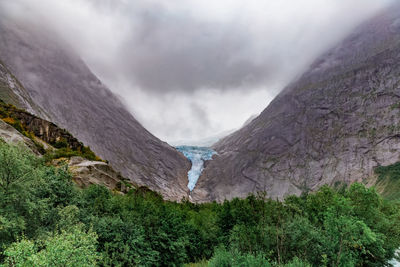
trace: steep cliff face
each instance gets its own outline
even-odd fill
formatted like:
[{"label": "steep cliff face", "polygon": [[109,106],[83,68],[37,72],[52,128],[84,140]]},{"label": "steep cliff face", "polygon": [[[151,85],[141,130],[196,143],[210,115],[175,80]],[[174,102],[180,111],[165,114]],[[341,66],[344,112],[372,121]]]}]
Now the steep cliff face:
[{"label": "steep cliff face", "polygon": [[130,182],[119,173],[114,170],[109,164],[103,161],[94,154],[78,140],[64,129],[62,129],[53,123],[38,117],[14,106],[5,103],[0,99],[0,142],[5,142],[9,144],[15,144],[24,146],[38,156],[43,156],[48,163],[57,166],[63,166],[67,164],[72,175],[73,180],[79,187],[86,187],[93,184],[103,185],[111,190],[122,193],[126,193],[128,189],[133,187],[138,188],[136,184]]},{"label": "steep cliff face", "polygon": [[47,116],[43,110],[38,106],[34,103],[26,89],[22,85],[16,78],[7,68],[0,59],[0,99],[8,103],[28,111],[32,113],[34,112],[44,118],[47,118]]},{"label": "steep cliff face", "polygon": [[54,34],[37,27],[28,25],[18,22],[12,22],[2,18],[0,22],[0,57],[9,72],[17,77],[21,85],[25,89],[35,105],[29,110],[40,116],[40,110],[44,111],[50,120],[70,132],[85,144],[90,146],[94,152],[111,163],[113,167],[125,176],[139,185],[145,185],[154,190],[159,192],[169,199],[180,199],[187,195],[187,172],[190,167],[189,161],[172,147],[156,138],[140,125],[132,115],[126,110],[121,102],[93,74],[79,57],[60,39]]},{"label": "steep cliff face", "polygon": [[51,122],[38,117],[24,110],[17,108],[13,105],[5,104],[0,98],[0,119],[11,122],[18,127],[23,131],[30,133],[44,142],[50,145],[56,145],[68,147],[73,150],[78,150],[82,151],[85,149],[83,144],[68,132],[64,129],[59,128],[58,126]]},{"label": "steep cliff face", "polygon": [[221,200],[234,197],[244,197],[251,192],[266,191],[271,198],[281,198],[289,194],[298,194],[307,190],[314,190],[325,184],[333,185],[368,180],[376,166],[391,164],[399,160],[400,150],[400,6],[395,6],[362,25],[339,45],[319,58],[302,77],[285,88],[275,100],[263,111],[261,115],[240,130],[218,142],[214,148],[219,154],[208,163],[191,196],[196,201]]}]

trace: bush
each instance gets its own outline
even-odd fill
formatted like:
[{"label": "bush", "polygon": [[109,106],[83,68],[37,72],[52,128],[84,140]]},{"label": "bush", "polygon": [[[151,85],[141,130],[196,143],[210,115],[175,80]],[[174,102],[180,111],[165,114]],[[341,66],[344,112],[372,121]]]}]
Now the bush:
[{"label": "bush", "polygon": [[9,266],[53,266],[88,267],[97,266],[97,263],[100,258],[100,254],[96,251],[97,235],[91,231],[83,231],[79,225],[66,231],[62,231],[51,236],[44,240],[40,246],[34,244],[34,242],[24,239],[11,245],[4,253],[6,257],[4,267]]},{"label": "bush", "polygon": [[60,139],[53,144],[52,143],[53,147],[58,148],[66,148],[68,147],[68,143],[66,139],[64,138],[60,138]]},{"label": "bush", "polygon": [[51,150],[47,151],[44,157],[47,162],[51,162],[53,159],[66,158],[70,158],[76,156],[82,157],[88,159],[88,160],[99,161],[103,161],[93,153],[90,149],[86,148],[81,151],[82,150],[72,150],[72,149],[68,147],[64,147],[56,150],[52,151]]},{"label": "bush", "polygon": [[293,259],[293,260],[288,263],[283,266],[285,267],[310,267],[312,266],[308,263],[301,260],[296,257],[294,258]]},{"label": "bush", "polygon": [[25,129],[21,123],[20,121],[10,117],[6,117],[2,119],[3,121],[12,126],[18,131],[21,133],[22,133],[26,130]]},{"label": "bush", "polygon": [[242,254],[237,251],[228,251],[221,247],[219,247],[215,252],[214,256],[210,259],[209,264],[210,267],[268,267],[272,266],[265,260],[264,256],[260,254],[256,255],[248,254]]}]

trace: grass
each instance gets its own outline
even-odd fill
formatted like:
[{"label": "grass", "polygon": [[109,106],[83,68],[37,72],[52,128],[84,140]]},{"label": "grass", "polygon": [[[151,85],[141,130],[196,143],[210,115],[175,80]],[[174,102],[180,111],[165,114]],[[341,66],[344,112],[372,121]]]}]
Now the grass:
[{"label": "grass", "polygon": [[382,196],[389,200],[393,200],[400,199],[400,162],[391,165],[385,166],[380,166],[375,169],[375,172],[378,176],[377,182],[375,186],[376,186],[377,190],[381,192]]},{"label": "grass", "polygon": [[70,158],[76,156],[82,157],[93,161],[103,161],[102,159],[95,155],[95,153],[91,151],[88,147],[84,147],[83,151],[81,150],[72,150],[71,148],[67,147],[62,147],[64,148],[60,148],[53,151],[49,150],[46,152],[44,156],[46,161],[49,162],[53,160],[53,159],[66,158]]},{"label": "grass", "polygon": [[207,267],[208,265],[208,261],[206,260],[202,260],[202,261],[195,263],[189,263],[184,265],[184,267]]}]

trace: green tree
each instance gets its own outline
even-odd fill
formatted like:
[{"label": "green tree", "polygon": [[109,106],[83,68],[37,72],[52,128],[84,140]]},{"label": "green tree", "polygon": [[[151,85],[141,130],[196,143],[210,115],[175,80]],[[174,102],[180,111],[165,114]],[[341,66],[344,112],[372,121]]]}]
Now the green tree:
[{"label": "green tree", "polygon": [[33,176],[37,176],[36,170],[40,165],[38,164],[38,160],[33,154],[28,152],[26,148],[22,145],[15,146],[9,145],[1,141],[0,142],[0,189],[3,195],[7,196],[13,191],[17,190],[28,180]]},{"label": "green tree", "polygon": [[59,219],[58,211],[65,206],[74,201],[78,194],[71,181],[71,177],[66,168],[56,168],[44,165],[42,160],[38,158],[25,148],[1,143],[0,146],[0,173],[3,186],[0,186],[0,249],[14,242],[24,234],[29,239],[38,237],[54,230]]},{"label": "green tree", "polygon": [[44,241],[42,249],[38,249],[39,246],[34,244],[34,242],[24,239],[11,245],[4,253],[6,257],[4,267],[11,267],[9,266],[22,267],[34,266],[43,267],[63,267],[67,266],[74,267],[86,267],[95,266],[100,258],[99,254],[96,250],[97,240],[97,235],[92,231],[83,231],[82,226],[75,226],[66,231],[62,230],[62,231],[51,236]]}]

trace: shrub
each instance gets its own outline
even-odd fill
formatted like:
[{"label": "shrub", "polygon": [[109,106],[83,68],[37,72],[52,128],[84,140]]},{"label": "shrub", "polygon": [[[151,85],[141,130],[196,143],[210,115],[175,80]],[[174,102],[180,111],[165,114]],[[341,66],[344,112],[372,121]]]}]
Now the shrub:
[{"label": "shrub", "polygon": [[20,121],[11,117],[8,117],[1,119],[8,124],[12,126],[18,131],[21,133],[23,133],[25,131],[25,127],[22,125]]},{"label": "shrub", "polygon": [[70,158],[76,156],[82,157],[88,159],[88,160],[99,161],[103,161],[93,153],[91,150],[87,148],[82,151],[80,150],[72,150],[72,149],[68,147],[63,147],[65,148],[60,148],[54,151],[50,151],[52,150],[47,151],[44,157],[45,157],[46,162],[50,162],[54,159],[65,158]]},{"label": "shrub", "polygon": [[52,144],[54,146],[52,147],[59,148],[64,148],[68,147],[68,143],[66,139],[64,138],[60,138],[59,140]]},{"label": "shrub", "polygon": [[53,235],[46,239],[40,247],[34,244],[34,242],[24,239],[11,245],[4,253],[6,257],[4,267],[9,266],[52,266],[89,267],[96,266],[98,261],[100,258],[100,254],[96,251],[97,239],[97,235],[92,231],[83,231],[81,227],[77,226],[66,231],[62,231]]},{"label": "shrub", "polygon": [[238,251],[227,251],[224,247],[220,247],[216,249],[214,256],[210,259],[209,264],[210,267],[268,267],[273,266],[266,260],[262,254],[255,255],[251,254],[242,254]]}]

